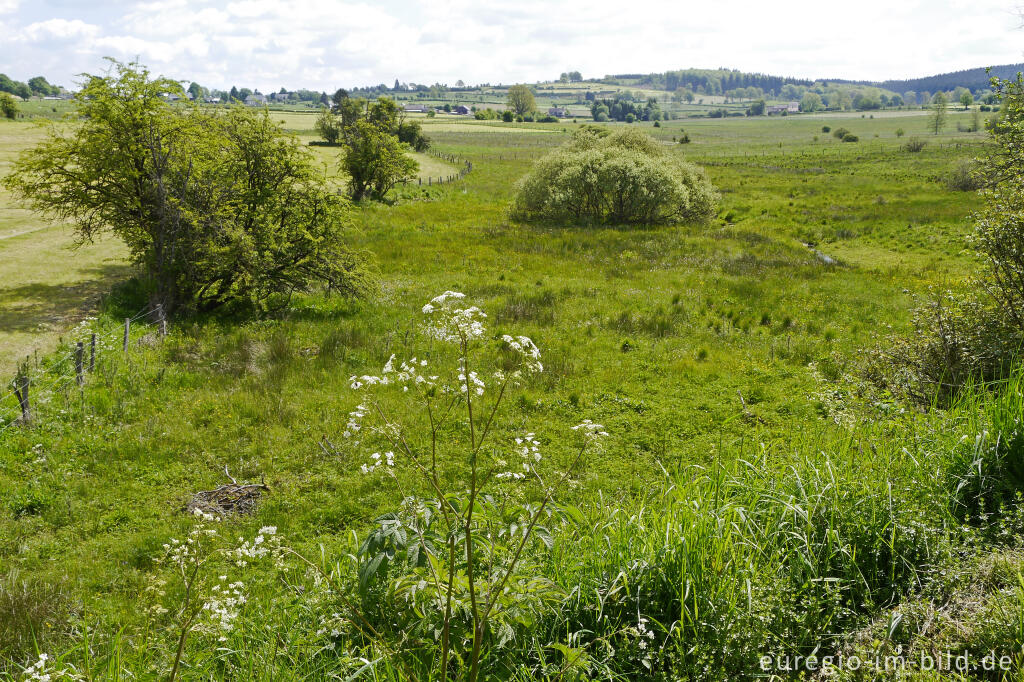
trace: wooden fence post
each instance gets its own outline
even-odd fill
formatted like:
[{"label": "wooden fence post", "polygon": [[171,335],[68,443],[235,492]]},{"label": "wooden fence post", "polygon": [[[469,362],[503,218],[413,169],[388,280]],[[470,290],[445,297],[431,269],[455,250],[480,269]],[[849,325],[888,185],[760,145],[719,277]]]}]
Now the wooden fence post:
[{"label": "wooden fence post", "polygon": [[123,352],[127,352],[129,344],[129,338],[131,321],[130,318],[125,318],[124,323],[123,346]]},{"label": "wooden fence post", "polygon": [[74,358],[75,362],[76,379],[79,386],[84,385],[83,367],[84,345],[80,340],[76,345],[75,354]]},{"label": "wooden fence post", "polygon": [[161,337],[167,337],[167,322],[165,313],[163,307],[162,303],[157,303],[157,313],[159,325],[159,329]]},{"label": "wooden fence post", "polygon": [[95,370],[96,348],[96,334],[92,332],[90,342],[90,353],[89,372],[91,373]]},{"label": "wooden fence post", "polygon": [[31,421],[31,413],[29,393],[29,388],[30,380],[24,368],[20,368],[19,374],[15,379],[15,395],[18,400],[22,415],[21,422],[26,424]]}]

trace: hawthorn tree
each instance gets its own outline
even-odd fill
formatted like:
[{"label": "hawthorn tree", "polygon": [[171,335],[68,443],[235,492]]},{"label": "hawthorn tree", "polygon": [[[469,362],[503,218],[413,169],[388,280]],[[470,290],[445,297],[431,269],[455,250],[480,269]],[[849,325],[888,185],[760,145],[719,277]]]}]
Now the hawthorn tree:
[{"label": "hawthorn tree", "polygon": [[393,133],[368,120],[360,120],[347,132],[345,143],[346,149],[342,156],[342,166],[349,176],[349,195],[356,201],[366,198],[380,200],[398,183],[412,178],[418,168],[418,163],[406,154],[407,148]]},{"label": "hawthorn tree", "polygon": [[284,303],[292,293],[322,284],[347,293],[361,293],[369,283],[362,257],[345,246],[347,202],[329,191],[304,146],[274,123],[267,113],[236,106],[224,113],[193,105],[169,106],[160,94],[167,92],[184,93],[179,83],[162,77],[154,79],[140,64],[113,61],[108,75],[87,77],[77,100],[76,126],[52,125],[44,142],[20,155],[3,184],[32,208],[51,217],[72,222],[82,243],[111,232],[125,242],[153,301],[166,308],[208,309],[241,299],[263,308]]}]

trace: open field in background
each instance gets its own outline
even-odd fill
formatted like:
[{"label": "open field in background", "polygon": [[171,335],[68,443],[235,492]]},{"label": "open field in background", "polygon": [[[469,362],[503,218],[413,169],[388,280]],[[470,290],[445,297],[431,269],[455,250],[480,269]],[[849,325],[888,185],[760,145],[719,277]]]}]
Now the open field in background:
[{"label": "open field in background", "polygon": [[[962,114],[951,115],[944,135],[925,135],[925,116],[832,115],[751,119],[693,119],[639,125],[677,154],[704,167],[723,198],[711,225],[616,229],[556,228],[510,224],[505,211],[515,183],[539,157],[568,139],[577,124],[502,124],[423,118],[435,149],[473,161],[474,169],[464,180],[441,187],[400,187],[394,205],[362,205],[355,210],[354,245],[372,254],[383,285],[376,295],[359,303],[321,295],[300,296],[288,312],[265,319],[201,318],[175,325],[163,346],[138,348],[128,360],[105,360],[84,391],[56,394],[40,406],[38,427],[0,433],[0,525],[0,570],[28,575],[60,592],[45,615],[59,626],[73,609],[106,627],[138,628],[143,618],[136,607],[155,553],[189,523],[179,511],[191,493],[221,485],[225,465],[238,480],[266,480],[272,491],[254,516],[230,523],[241,534],[274,524],[302,551],[336,557],[352,550],[351,537],[399,502],[391,489],[357,471],[365,457],[342,443],[346,414],[358,403],[347,378],[378,371],[393,352],[403,357],[424,352],[426,342],[417,334],[423,303],[444,290],[459,290],[487,313],[493,332],[531,335],[543,353],[546,373],[515,398],[515,407],[497,428],[503,433],[526,429],[539,433],[553,467],[565,467],[573,455],[561,435],[584,417],[602,423],[613,436],[573,477],[566,501],[582,505],[613,498],[627,507],[667,481],[694,481],[700,468],[753,460],[770,471],[822,457],[818,446],[839,434],[843,470],[849,475],[908,467],[895,443],[877,453],[865,444],[886,436],[889,424],[855,438],[835,425],[841,419],[829,394],[857,354],[891,331],[906,332],[914,295],[961,280],[973,267],[961,242],[979,198],[946,188],[943,179],[959,160],[978,154],[985,135],[954,132]],[[0,373],[9,374],[8,358],[22,354],[39,326],[81,307],[126,275],[121,247],[109,242],[71,253],[67,228],[43,225],[2,198],[0,234],[28,233],[0,241]],[[32,144],[34,132],[24,123],[0,123],[0,162]],[[130,306],[118,292],[96,325],[111,333]],[[312,114],[280,113],[285,126],[307,140],[312,137]],[[824,125],[848,127],[861,141],[843,144],[820,129]],[[928,139],[924,150],[912,155],[899,149],[911,135]],[[340,446],[338,457],[324,457],[323,437]],[[448,165],[426,156],[421,173]],[[808,245],[837,260],[827,265]],[[313,149],[327,163],[335,150]],[[674,143],[685,130],[692,143]]]},{"label": "open field in background", "polygon": [[[126,249],[119,241],[104,239],[77,249],[73,232],[64,226],[54,225],[16,205],[6,190],[0,189],[0,374],[6,387],[7,378],[28,354],[52,352],[60,335],[96,308],[101,296],[129,275],[125,263]],[[0,176],[6,174],[16,154],[42,140],[42,129],[30,123],[0,121]]]}]

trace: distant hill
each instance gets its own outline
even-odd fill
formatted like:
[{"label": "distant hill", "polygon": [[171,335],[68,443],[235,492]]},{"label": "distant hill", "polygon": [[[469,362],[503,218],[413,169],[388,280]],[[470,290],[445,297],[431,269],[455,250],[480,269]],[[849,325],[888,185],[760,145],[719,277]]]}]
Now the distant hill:
[{"label": "distant hill", "polygon": [[958,87],[964,87],[974,91],[990,89],[990,76],[994,76],[1004,79],[1015,78],[1019,72],[1024,72],[1024,63],[993,66],[988,74],[985,68],[975,68],[914,79],[898,80],[891,80],[869,83],[873,85],[897,92],[912,90],[918,92],[926,91],[931,92],[952,90]]},{"label": "distant hill", "polygon": [[791,85],[808,87],[817,82],[826,84],[875,87],[901,94],[907,91],[924,92],[948,91],[963,86],[975,92],[990,89],[989,77],[1014,78],[1018,72],[1024,72],[1024,63],[992,66],[990,74],[982,67],[912,79],[873,81],[823,78],[817,80],[745,72],[727,69],[688,69],[645,74],[638,73],[609,75],[596,81],[618,85],[643,86],[671,91],[681,86],[694,88],[698,86],[712,94],[727,92],[736,88],[755,87],[778,93],[784,85]]}]

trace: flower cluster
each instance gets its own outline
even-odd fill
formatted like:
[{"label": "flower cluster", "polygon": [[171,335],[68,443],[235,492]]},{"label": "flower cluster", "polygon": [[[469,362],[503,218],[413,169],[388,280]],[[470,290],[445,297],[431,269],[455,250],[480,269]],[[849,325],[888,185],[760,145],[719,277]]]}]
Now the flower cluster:
[{"label": "flower cluster", "polygon": [[203,538],[217,536],[217,530],[206,527],[207,523],[217,522],[219,518],[197,509],[192,513],[200,520],[197,524],[189,533],[184,542],[172,537],[169,542],[162,545],[165,552],[164,559],[183,573],[187,567],[203,560],[204,554],[202,547]]},{"label": "flower cluster", "polygon": [[383,453],[383,462],[382,460],[382,453],[378,452],[374,452],[370,456],[371,463],[361,465],[360,470],[361,468],[362,473],[367,474],[374,472],[377,468],[383,464],[385,464],[389,469],[394,467],[394,452],[390,451]]},{"label": "flower cluster", "polygon": [[227,556],[234,559],[237,566],[243,568],[251,562],[269,556],[274,560],[276,568],[286,569],[283,559],[284,551],[276,526],[263,526],[251,542],[239,537],[239,546],[235,549],[227,552]]},{"label": "flower cluster", "polygon": [[[218,584],[213,585],[210,590],[211,594],[203,606],[203,610],[208,613],[211,625],[214,629],[223,633],[229,632],[238,616],[238,610],[246,601],[243,590],[245,585],[239,581],[228,583],[227,575],[220,575]],[[220,634],[219,641],[226,641],[226,635]]]},{"label": "flower cluster", "polygon": [[346,426],[346,430],[342,433],[345,438],[351,438],[358,434],[362,426],[362,421],[367,414],[368,410],[364,404],[359,404],[353,411],[349,413],[349,419]]},{"label": "flower cluster", "polygon": [[[539,447],[539,443],[536,439],[534,433],[529,433],[524,436],[515,439],[517,452],[521,459],[521,471],[507,471],[496,474],[495,478],[500,479],[523,480],[534,468],[535,464],[539,463],[542,459]],[[503,466],[508,463],[503,460],[499,460],[498,464]]]},{"label": "flower cluster", "polygon": [[482,337],[485,332],[483,320],[488,316],[476,306],[462,308],[457,306],[466,296],[460,292],[446,291],[423,306],[422,311],[424,315],[431,316],[433,321],[427,330],[430,335],[439,340],[451,343],[461,344]]},{"label": "flower cluster", "polygon": [[[406,361],[402,361],[396,371],[394,365],[396,356],[392,354],[382,370],[381,375],[366,375],[358,376],[354,375],[350,377],[350,387],[354,390],[358,390],[366,386],[380,385],[385,386],[394,384],[402,386],[403,391],[407,391],[410,384],[431,386],[437,380],[436,376],[425,376],[420,373],[420,369],[427,366],[427,360],[414,357]],[[365,411],[365,407],[359,406],[361,410]],[[360,418],[365,415],[359,415]]]},{"label": "flower cluster", "polygon": [[458,378],[461,393],[467,393],[470,389],[479,396],[483,395],[485,388],[485,383],[479,377],[475,371],[471,371],[467,374],[463,371],[459,371]]},{"label": "flower cluster", "polygon": [[540,360],[541,355],[539,349],[529,337],[525,336],[519,336],[503,335],[502,338],[508,349],[518,354],[522,360],[522,369],[530,374],[543,372],[543,366]]},{"label": "flower cluster", "polygon": [[626,634],[636,638],[636,645],[638,649],[642,664],[650,671],[653,662],[652,655],[654,652],[649,650],[650,642],[655,641],[655,632],[648,627],[648,619],[638,615],[638,620],[636,628],[627,628]]},{"label": "flower cluster", "polygon": [[79,675],[66,669],[58,671],[47,671],[47,663],[50,657],[45,653],[41,653],[36,663],[25,669],[24,674],[24,682],[50,682],[57,679],[62,679],[79,680],[84,678]]},{"label": "flower cluster", "polygon": [[145,588],[144,593],[152,602],[146,610],[153,617],[158,617],[168,613],[168,609],[160,602],[166,595],[166,587],[167,581],[151,575],[148,580],[149,584]]},{"label": "flower cluster", "polygon": [[603,425],[592,422],[589,418],[571,428],[575,431],[579,431],[588,445],[596,445],[600,439],[609,435],[604,429]]}]

